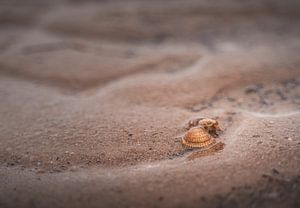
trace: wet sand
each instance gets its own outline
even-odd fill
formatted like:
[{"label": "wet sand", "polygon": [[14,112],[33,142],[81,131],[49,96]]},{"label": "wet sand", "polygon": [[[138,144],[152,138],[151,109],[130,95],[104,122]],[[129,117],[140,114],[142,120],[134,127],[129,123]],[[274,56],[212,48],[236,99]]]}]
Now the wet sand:
[{"label": "wet sand", "polygon": [[[253,1],[246,3],[228,0],[217,4],[206,1],[164,1],[164,3],[143,1],[31,1],[22,2],[14,1],[1,3],[0,14],[0,98],[0,207],[300,207],[300,201],[300,109],[300,37],[300,4],[295,1]],[[224,145],[204,154],[196,150],[187,150],[180,144],[180,138],[186,131],[186,126],[190,120],[203,117],[216,118],[224,131],[216,140]]]}]

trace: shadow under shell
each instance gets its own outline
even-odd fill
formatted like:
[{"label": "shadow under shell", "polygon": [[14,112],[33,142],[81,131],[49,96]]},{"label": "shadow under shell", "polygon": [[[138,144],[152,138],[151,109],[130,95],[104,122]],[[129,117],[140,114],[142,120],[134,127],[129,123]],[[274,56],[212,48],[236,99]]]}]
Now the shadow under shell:
[{"label": "shadow under shell", "polygon": [[196,152],[194,152],[186,158],[188,159],[186,160],[194,160],[194,159],[206,156],[212,155],[224,149],[225,144],[221,142],[219,142],[217,143],[212,146],[208,148],[202,149]]}]

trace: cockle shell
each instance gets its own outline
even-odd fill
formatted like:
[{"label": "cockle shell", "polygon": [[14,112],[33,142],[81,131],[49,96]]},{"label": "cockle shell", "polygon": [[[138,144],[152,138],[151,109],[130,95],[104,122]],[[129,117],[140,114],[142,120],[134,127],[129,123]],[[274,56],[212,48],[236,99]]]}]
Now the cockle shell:
[{"label": "cockle shell", "polygon": [[186,133],[182,139],[182,144],[187,147],[192,148],[204,148],[209,147],[215,144],[216,142],[216,140],[202,127],[195,127],[193,128],[192,128]]}]

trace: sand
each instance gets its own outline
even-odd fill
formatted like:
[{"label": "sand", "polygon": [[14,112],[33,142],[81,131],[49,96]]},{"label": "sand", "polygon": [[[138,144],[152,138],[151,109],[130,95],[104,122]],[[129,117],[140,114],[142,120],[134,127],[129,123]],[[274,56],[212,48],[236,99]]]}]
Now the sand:
[{"label": "sand", "polygon": [[[300,207],[300,62],[299,58],[300,46],[300,4],[295,1],[258,1],[244,2],[227,0],[216,4],[209,1],[108,1],[39,1],[32,0],[24,2],[12,1],[1,3],[0,14],[0,184],[0,207]],[[196,150],[186,150],[180,143],[180,137],[185,133],[188,121],[203,117],[216,118],[223,130],[216,140],[225,144],[205,154]]]}]

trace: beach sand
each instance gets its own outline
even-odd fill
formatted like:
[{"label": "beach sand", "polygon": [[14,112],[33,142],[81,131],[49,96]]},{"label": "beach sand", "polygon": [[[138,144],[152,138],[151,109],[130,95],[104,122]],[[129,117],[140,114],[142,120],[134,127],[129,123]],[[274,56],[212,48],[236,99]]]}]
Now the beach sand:
[{"label": "beach sand", "polygon": [[[29,0],[25,1],[3,1],[0,10],[0,207],[300,207],[300,26],[300,3],[296,1],[280,1],[270,0],[245,2],[229,0],[213,3],[207,0],[199,1],[162,1],[104,1],[62,0],[48,1]],[[223,131],[216,140],[225,145],[207,154],[202,154],[200,149],[188,150],[181,145],[181,138],[190,120],[204,117],[217,119]]]}]

